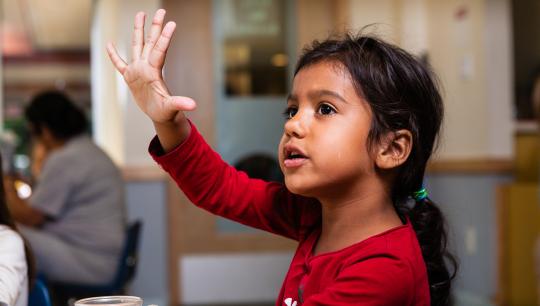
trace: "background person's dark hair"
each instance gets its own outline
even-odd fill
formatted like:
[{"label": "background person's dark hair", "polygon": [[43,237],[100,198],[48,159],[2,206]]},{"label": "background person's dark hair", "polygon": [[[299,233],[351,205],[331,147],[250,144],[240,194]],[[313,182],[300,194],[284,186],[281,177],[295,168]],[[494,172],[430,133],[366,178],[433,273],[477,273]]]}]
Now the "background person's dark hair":
[{"label": "background person's dark hair", "polygon": [[31,132],[40,136],[44,127],[48,128],[56,138],[66,140],[83,133],[87,131],[88,121],[84,113],[64,94],[58,91],[46,91],[35,96],[31,101],[25,112],[25,117],[31,124],[32,130]]},{"label": "background person's dark hair", "polygon": [[422,189],[426,164],[433,151],[443,116],[443,104],[434,75],[425,64],[402,49],[370,36],[346,34],[343,38],[331,38],[321,42],[315,41],[304,52],[296,66],[295,75],[303,68],[323,61],[336,62],[336,69],[345,69],[350,75],[358,94],[366,100],[372,111],[373,117],[369,134],[368,146],[382,139],[387,133],[403,129],[409,130],[412,134],[413,144],[411,152],[407,160],[397,171],[392,188],[393,203],[402,220],[409,218],[416,232],[427,268],[432,305],[449,305],[451,301],[451,280],[455,277],[457,262],[447,249],[447,236],[446,223],[441,212],[432,200],[428,198],[408,206],[411,194]]},{"label": "background person's dark hair", "polygon": [[526,96],[526,102],[531,109],[533,118],[540,122],[540,102],[536,100],[540,97],[535,96],[537,88],[540,84],[540,65],[535,67],[530,75],[527,85]]},{"label": "background person's dark hair", "polygon": [[256,153],[245,156],[241,159],[234,165],[237,170],[244,171],[250,178],[254,178],[261,179],[267,181],[279,182],[283,183],[284,181],[283,173],[282,173],[277,160],[271,156],[263,153]]},{"label": "background person's dark hair", "polygon": [[[0,180],[0,224],[7,226],[13,230],[18,232],[16,225],[12,218],[7,205],[4,185]],[[23,237],[25,253],[27,265],[27,273],[29,284],[29,291],[33,286],[35,275],[35,266],[33,254],[29,245]],[[3,182],[2,156],[0,154],[0,178]]]}]

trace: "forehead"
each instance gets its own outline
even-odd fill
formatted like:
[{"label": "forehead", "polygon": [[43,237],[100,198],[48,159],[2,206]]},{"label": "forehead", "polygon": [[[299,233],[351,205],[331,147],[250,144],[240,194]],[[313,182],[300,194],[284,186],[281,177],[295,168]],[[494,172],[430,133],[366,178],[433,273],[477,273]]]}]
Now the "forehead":
[{"label": "forehead", "polygon": [[339,61],[322,61],[304,67],[298,72],[294,78],[292,91],[307,90],[319,90],[323,89],[342,92],[345,91],[355,90],[354,84],[348,71]]},{"label": "forehead", "polygon": [[349,72],[343,64],[338,61],[321,61],[302,68],[296,75],[293,81],[292,91],[290,96],[297,97],[304,95],[308,95],[317,93],[332,92],[344,98],[347,102],[358,105],[359,104],[363,105],[367,104],[364,98],[358,91]]}]

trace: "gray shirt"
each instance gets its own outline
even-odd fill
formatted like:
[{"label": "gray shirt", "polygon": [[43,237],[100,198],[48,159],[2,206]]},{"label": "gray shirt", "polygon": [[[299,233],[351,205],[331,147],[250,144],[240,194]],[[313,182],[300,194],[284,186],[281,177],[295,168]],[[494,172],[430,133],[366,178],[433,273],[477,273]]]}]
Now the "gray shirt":
[{"label": "gray shirt", "polygon": [[119,253],[124,241],[125,225],[124,185],[119,171],[111,160],[86,134],[69,140],[63,147],[52,152],[45,162],[40,179],[34,192],[29,201],[32,206],[50,217],[52,221],[45,223],[41,230],[48,232],[77,247],[105,255],[115,255]]}]

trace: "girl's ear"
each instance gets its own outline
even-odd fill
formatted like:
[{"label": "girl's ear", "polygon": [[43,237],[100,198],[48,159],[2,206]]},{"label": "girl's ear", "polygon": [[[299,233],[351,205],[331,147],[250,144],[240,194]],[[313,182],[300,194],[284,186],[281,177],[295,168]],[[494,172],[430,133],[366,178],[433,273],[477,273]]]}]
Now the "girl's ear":
[{"label": "girl's ear", "polygon": [[411,151],[413,143],[412,135],[410,131],[404,129],[401,130],[390,132],[378,143],[375,161],[376,165],[379,169],[390,169],[395,168],[403,164],[407,159]]}]

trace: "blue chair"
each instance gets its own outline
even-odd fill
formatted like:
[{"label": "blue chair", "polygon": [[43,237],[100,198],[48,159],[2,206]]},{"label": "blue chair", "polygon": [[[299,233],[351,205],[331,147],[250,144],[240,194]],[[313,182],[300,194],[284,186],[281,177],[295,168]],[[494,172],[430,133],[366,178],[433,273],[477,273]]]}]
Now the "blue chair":
[{"label": "blue chair", "polygon": [[29,294],[28,303],[29,306],[52,306],[51,301],[47,287],[44,282],[44,281],[39,278],[37,278],[34,283],[34,285],[32,289]]},{"label": "blue chair", "polygon": [[106,284],[92,285],[65,283],[51,283],[50,286],[55,298],[55,302],[58,302],[58,305],[66,305],[67,300],[96,296],[125,294],[128,286],[135,277],[138,258],[138,248],[142,223],[139,219],[128,226],[126,236],[126,238],[116,274],[112,281]]}]

